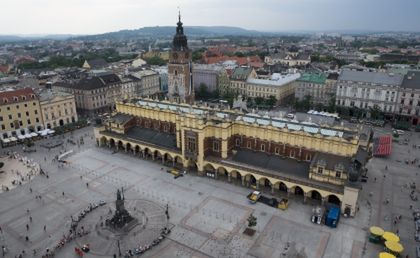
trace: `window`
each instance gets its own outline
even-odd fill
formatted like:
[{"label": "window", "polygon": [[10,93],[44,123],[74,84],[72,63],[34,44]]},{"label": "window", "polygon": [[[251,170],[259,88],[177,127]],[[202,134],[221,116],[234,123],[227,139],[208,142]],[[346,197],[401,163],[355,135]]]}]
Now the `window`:
[{"label": "window", "polygon": [[213,140],[213,151],[218,152],[219,152],[220,148],[220,144],[219,141],[215,140],[214,142]]},{"label": "window", "polygon": [[235,140],[235,145],[236,147],[240,147],[241,143],[240,139],[238,138],[236,139]]},{"label": "window", "polygon": [[18,113],[18,118],[21,118],[21,113]]},{"label": "window", "polygon": [[30,124],[31,124],[31,120],[29,119],[27,119],[27,123]]},{"label": "window", "polygon": [[247,148],[250,149],[251,149],[251,144],[252,146],[251,141],[248,141],[247,144]]},{"label": "window", "polygon": [[39,119],[40,118],[36,117],[36,123],[39,123]]},{"label": "window", "polygon": [[2,124],[1,126],[2,130],[5,130],[5,125]]},{"label": "window", "polygon": [[318,172],[317,170],[318,174],[322,174],[323,172],[323,167],[318,167]]},{"label": "window", "polygon": [[24,107],[27,107],[27,104],[24,104]]},{"label": "window", "polygon": [[1,115],[0,117],[0,121],[3,121],[3,117]]},{"label": "window", "polygon": [[16,105],[16,109],[19,109],[19,105]]},{"label": "window", "polygon": [[309,161],[311,160],[311,154],[307,154],[306,156],[306,160]]},{"label": "window", "polygon": [[38,113],[36,109],[34,112],[37,116]]},{"label": "window", "polygon": [[295,150],[291,150],[290,153],[290,158],[294,158],[295,156]]},{"label": "window", "polygon": [[14,128],[14,124],[12,123],[10,123],[10,127],[13,128]]},{"label": "window", "polygon": [[265,144],[261,144],[261,151],[265,151]]},{"label": "window", "polygon": [[29,116],[29,112],[27,110],[26,112],[26,116]]},{"label": "window", "polygon": [[278,154],[276,155],[280,154],[280,149],[281,148],[277,147],[275,149],[275,154]]},{"label": "window", "polygon": [[33,106],[36,106],[36,102],[33,102]]},{"label": "window", "polygon": [[192,137],[187,137],[187,151],[191,153],[196,153],[196,138]]},{"label": "window", "polygon": [[[7,110],[10,111],[10,107],[7,107]],[[6,100],[6,102],[7,102],[7,101]]]},{"label": "window", "polygon": [[336,178],[341,178],[341,171],[336,171]]},{"label": "window", "polygon": [[12,115],[10,113],[8,116],[10,120],[12,119]]}]

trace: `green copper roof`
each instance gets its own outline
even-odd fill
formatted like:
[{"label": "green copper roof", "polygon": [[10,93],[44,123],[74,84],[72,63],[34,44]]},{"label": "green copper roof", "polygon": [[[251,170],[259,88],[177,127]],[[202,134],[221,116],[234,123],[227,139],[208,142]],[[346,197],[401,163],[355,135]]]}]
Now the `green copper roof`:
[{"label": "green copper roof", "polygon": [[326,78],[327,78],[325,74],[321,73],[317,74],[318,73],[305,73],[301,75],[301,77],[297,80],[300,81],[308,82],[310,83],[325,84]]}]

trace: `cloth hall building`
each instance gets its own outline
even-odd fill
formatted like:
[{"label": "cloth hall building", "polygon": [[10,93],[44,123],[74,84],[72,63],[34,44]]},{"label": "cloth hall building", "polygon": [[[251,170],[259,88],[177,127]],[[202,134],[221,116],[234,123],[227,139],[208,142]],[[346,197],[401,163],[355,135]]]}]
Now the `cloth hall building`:
[{"label": "cloth hall building", "polygon": [[125,103],[120,102],[116,103],[116,112],[103,126],[95,128],[95,137],[98,146],[107,147],[127,152],[140,158],[150,159],[168,166],[173,166],[201,176],[207,176],[220,180],[270,192],[275,195],[295,195],[305,202],[309,200],[323,204],[332,203],[340,206],[343,213],[349,216],[354,216],[357,210],[357,202],[359,190],[358,178],[367,160],[372,134],[361,139],[358,131],[340,127],[327,127],[305,122],[301,123],[285,119],[243,113],[236,110],[209,108],[211,107],[147,99],[140,99]]}]

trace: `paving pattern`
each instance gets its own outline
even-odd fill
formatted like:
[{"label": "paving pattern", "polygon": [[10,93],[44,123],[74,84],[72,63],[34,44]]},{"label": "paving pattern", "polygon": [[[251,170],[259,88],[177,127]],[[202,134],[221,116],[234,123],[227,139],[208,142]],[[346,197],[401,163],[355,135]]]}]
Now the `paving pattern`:
[{"label": "paving pattern", "polygon": [[[26,154],[38,162],[49,174],[49,178],[38,176],[28,183],[0,195],[0,243],[8,247],[9,253],[4,257],[13,257],[24,250],[31,255],[34,248],[37,252],[36,258],[46,249],[54,245],[69,228],[70,217],[78,213],[91,203],[115,200],[115,193],[118,188],[124,187],[128,207],[132,210],[150,203],[159,207],[169,206],[170,223],[173,227],[171,234],[162,243],[146,253],[143,257],[296,257],[361,258],[376,257],[381,247],[367,242],[367,228],[374,223],[388,230],[395,230],[392,219],[396,214],[402,214],[403,218],[398,227],[402,241],[410,257],[414,257],[413,223],[410,216],[409,205],[419,206],[408,200],[409,190],[406,186],[410,181],[419,179],[415,174],[419,168],[395,161],[408,156],[420,156],[418,149],[407,154],[407,146],[396,146],[390,160],[374,159],[369,163],[369,179],[361,193],[359,204],[360,210],[355,218],[341,218],[338,228],[332,229],[325,226],[312,224],[309,220],[312,208],[311,204],[303,204],[301,198],[291,197],[289,209],[285,211],[272,208],[260,203],[250,204],[245,197],[251,189],[191,174],[176,179],[158,162],[147,161],[122,152],[116,153],[108,149],[95,147],[92,135],[92,128],[86,128],[73,133],[76,140],[82,135],[85,139],[85,145],[78,146],[66,144],[50,151],[40,147],[37,152]],[[100,250],[89,253],[84,257],[113,257],[107,255],[117,252],[114,241],[110,241],[105,249],[106,240],[93,249]],[[81,238],[66,244],[55,257],[75,258],[74,248],[92,240]],[[246,226],[246,219],[252,212],[257,218],[256,234],[252,237],[241,234]],[[71,148],[76,152],[68,158],[69,164],[62,167],[51,161],[54,156]],[[86,226],[95,229],[100,217],[106,214],[106,209],[96,211],[87,217]],[[131,239],[121,243],[122,249],[127,248],[147,235],[139,231]],[[156,215],[148,214],[150,226],[160,227],[161,209]],[[391,203],[385,206],[382,202],[388,198]],[[22,151],[18,146],[7,150]],[[413,136],[420,143],[419,133]],[[390,169],[384,171],[385,163]],[[158,218],[156,223],[153,218]]]}]

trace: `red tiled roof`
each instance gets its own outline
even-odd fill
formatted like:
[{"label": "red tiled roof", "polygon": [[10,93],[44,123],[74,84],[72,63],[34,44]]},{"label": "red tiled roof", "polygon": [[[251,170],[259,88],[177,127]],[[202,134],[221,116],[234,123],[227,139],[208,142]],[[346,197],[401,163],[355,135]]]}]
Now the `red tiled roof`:
[{"label": "red tiled roof", "polygon": [[37,99],[37,97],[34,92],[31,88],[22,88],[24,89],[20,89],[12,91],[8,91],[0,92],[0,105],[5,105],[22,102]]},{"label": "red tiled roof", "polygon": [[391,154],[392,148],[392,140],[391,136],[381,136],[376,139],[374,139],[373,151],[373,155],[376,156],[387,156]]}]

